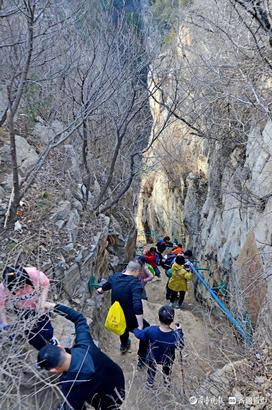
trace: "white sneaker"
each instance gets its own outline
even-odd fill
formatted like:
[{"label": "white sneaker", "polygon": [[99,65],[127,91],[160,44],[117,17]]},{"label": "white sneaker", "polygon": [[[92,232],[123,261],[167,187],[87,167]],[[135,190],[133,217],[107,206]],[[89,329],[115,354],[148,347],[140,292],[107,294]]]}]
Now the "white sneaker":
[{"label": "white sneaker", "polygon": [[183,304],[178,304],[177,307],[177,309],[182,309],[183,308]]},{"label": "white sneaker", "polygon": [[56,337],[54,336],[49,340],[49,344],[54,345],[59,345],[60,343]]}]

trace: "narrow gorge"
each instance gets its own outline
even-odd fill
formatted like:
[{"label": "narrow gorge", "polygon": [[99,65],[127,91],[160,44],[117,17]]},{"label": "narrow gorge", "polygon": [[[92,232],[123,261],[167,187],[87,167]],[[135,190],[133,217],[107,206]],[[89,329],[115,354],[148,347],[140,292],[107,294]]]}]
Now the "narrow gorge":
[{"label": "narrow gorge", "polygon": [[[71,306],[85,315],[96,344],[123,369],[126,382],[126,400],[122,406],[123,410],[226,409],[272,409],[272,307],[272,247],[272,157],[271,78],[272,11],[268,1],[180,0],[63,0],[58,4],[36,0],[11,1],[0,1],[0,197],[0,277],[8,265],[35,266],[50,279],[49,300]],[[185,342],[182,366],[177,355],[173,369],[171,390],[165,388],[160,370],[153,391],[145,389],[146,372],[137,370],[137,342],[133,334],[131,348],[121,356],[118,336],[106,330],[104,324],[111,301],[110,294],[98,295],[95,290],[114,273],[122,271],[130,260],[141,255],[166,235],[193,253],[194,264],[207,286],[195,274],[182,309],[175,309],[175,321],[182,323]],[[29,324],[19,322],[11,303],[6,308],[12,324],[11,332],[0,331],[0,410],[54,410],[62,398],[58,377],[36,367],[36,352],[28,343],[24,333]],[[158,325],[158,309],[168,302],[165,297],[166,276],[161,266],[161,279],[155,278],[146,286],[148,300],[143,300],[144,316],[152,325]],[[53,314],[52,322],[60,345],[73,346],[75,332],[72,324]],[[249,343],[218,304],[207,288],[211,289],[250,339]]]}]

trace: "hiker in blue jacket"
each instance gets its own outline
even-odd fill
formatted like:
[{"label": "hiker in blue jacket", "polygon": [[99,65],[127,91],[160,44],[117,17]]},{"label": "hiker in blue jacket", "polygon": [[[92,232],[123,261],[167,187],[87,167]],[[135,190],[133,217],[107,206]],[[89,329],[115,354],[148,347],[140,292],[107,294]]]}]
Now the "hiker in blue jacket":
[{"label": "hiker in blue jacket", "polygon": [[[138,261],[133,260],[128,263],[126,271],[119,273],[115,273],[107,282],[103,284],[101,288],[97,289],[97,293],[103,293],[106,291],[111,290],[111,299],[112,304],[116,301],[118,301],[123,309],[126,321],[127,327],[123,335],[120,336],[121,345],[120,350],[121,353],[126,353],[130,346],[131,342],[129,338],[129,332],[138,327],[141,329],[148,327],[149,323],[143,318],[142,291],[143,287],[138,278],[142,268]],[[138,363],[137,365],[138,369],[142,369],[144,365],[148,346],[148,342],[140,341],[138,352]]]},{"label": "hiker in blue jacket", "polygon": [[64,316],[75,324],[76,337],[74,347],[65,349],[60,346],[46,345],[38,352],[38,363],[40,367],[55,373],[62,373],[60,380],[62,393],[65,398],[64,402],[59,405],[58,409],[65,410],[86,410],[85,401],[98,410],[115,409],[119,409],[125,397],[125,384],[123,372],[119,366],[115,363],[95,345],[91,335],[89,327],[85,318],[82,314],[69,307],[63,305],[46,302],[45,309],[54,309],[54,312]]},{"label": "hiker in blue jacket", "polygon": [[180,360],[182,361],[181,349],[182,350],[184,346],[183,332],[179,323],[177,329],[173,330],[170,326],[174,319],[175,310],[170,305],[164,305],[159,310],[159,318],[160,326],[150,326],[144,330],[138,329],[134,329],[134,333],[136,337],[143,341],[149,341],[149,350],[147,356],[147,363],[148,367],[147,374],[147,388],[153,388],[154,380],[156,372],[157,364],[161,364],[164,378],[164,384],[168,389],[170,386],[170,382],[172,367],[175,357],[175,349],[178,349],[180,354]]}]

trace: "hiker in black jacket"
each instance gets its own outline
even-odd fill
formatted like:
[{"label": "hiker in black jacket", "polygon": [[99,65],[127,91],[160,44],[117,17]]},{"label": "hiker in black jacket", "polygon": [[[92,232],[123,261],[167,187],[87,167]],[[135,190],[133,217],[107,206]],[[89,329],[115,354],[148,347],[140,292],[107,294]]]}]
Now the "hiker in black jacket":
[{"label": "hiker in black jacket", "polygon": [[168,248],[173,246],[173,244],[174,243],[170,242],[170,238],[169,236],[165,236],[162,240],[160,240],[156,243],[157,251],[158,256],[159,255],[160,260],[160,264],[164,269],[163,258],[162,253]]},{"label": "hiker in black jacket", "polygon": [[52,309],[56,312],[64,316],[75,324],[76,337],[74,346],[69,349],[65,349],[60,346],[46,345],[39,351],[38,358],[38,363],[40,367],[55,373],[62,373],[61,380],[61,389],[65,398],[64,402],[59,405],[58,409],[65,410],[85,410],[85,402],[89,403],[96,409],[102,410],[111,409],[119,409],[125,397],[125,384],[123,372],[119,366],[115,363],[95,345],[91,335],[89,327],[85,318],[82,314],[69,307],[63,305],[46,302],[45,308]]},{"label": "hiker in black jacket", "polygon": [[[129,332],[132,332],[136,328],[142,329],[148,327],[149,323],[145,320],[143,318],[142,291],[143,287],[138,278],[142,268],[138,261],[133,260],[128,263],[126,271],[119,273],[115,273],[107,282],[103,284],[101,288],[97,289],[97,293],[104,293],[104,291],[112,290],[111,297],[112,304],[116,301],[118,301],[123,309],[126,320],[127,327],[124,334],[120,336],[121,345],[120,350],[121,353],[125,353],[129,349],[131,342],[129,338]],[[148,342],[140,341],[139,345],[138,354],[139,361],[137,365],[138,369],[142,369],[145,362],[148,346]]]},{"label": "hiker in black jacket", "polygon": [[173,243],[171,241],[170,243],[170,238],[171,237],[167,236],[160,240],[156,243],[158,253],[161,254],[165,251],[166,248],[173,247]]}]

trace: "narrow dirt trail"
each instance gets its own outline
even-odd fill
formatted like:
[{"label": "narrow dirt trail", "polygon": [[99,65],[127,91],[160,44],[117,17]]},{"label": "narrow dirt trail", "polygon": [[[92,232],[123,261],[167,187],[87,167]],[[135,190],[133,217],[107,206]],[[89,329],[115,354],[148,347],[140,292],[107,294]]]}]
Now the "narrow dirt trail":
[{"label": "narrow dirt trail", "polygon": [[[193,284],[189,282],[189,290],[186,295],[183,310],[175,310],[175,321],[180,321],[184,333],[185,345],[183,353],[184,381],[181,375],[181,368],[177,354],[173,369],[171,389],[167,391],[162,382],[163,380],[159,370],[157,372],[154,387],[152,391],[145,389],[146,371],[137,371],[137,356],[138,340],[130,333],[131,345],[130,351],[123,355],[119,352],[120,344],[119,337],[109,333],[109,342],[104,350],[110,357],[122,367],[126,380],[127,398],[122,408],[127,410],[166,409],[171,410],[197,408],[189,404],[188,400],[199,387],[209,373],[223,366],[228,359],[222,356],[222,346],[230,346],[229,350],[231,357],[236,353],[232,351],[236,343],[230,331],[223,332],[220,326],[220,322],[215,320],[196,303],[193,293]],[[158,325],[158,310],[164,304],[168,303],[165,298],[167,278],[161,268],[161,279],[155,278],[145,286],[149,301],[143,301],[145,319],[152,325]]]}]

